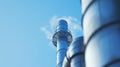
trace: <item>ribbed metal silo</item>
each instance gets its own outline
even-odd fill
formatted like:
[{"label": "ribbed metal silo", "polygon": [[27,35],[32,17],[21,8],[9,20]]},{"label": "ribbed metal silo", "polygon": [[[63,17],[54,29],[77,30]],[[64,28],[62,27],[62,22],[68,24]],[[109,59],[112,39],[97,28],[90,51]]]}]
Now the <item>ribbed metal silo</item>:
[{"label": "ribbed metal silo", "polygon": [[57,26],[57,29],[53,37],[53,43],[57,48],[57,67],[62,67],[63,60],[66,54],[67,49],[70,44],[72,41],[72,36],[69,30],[68,29],[68,25],[66,21],[66,20],[61,19],[60,21],[59,19],[59,22]]},{"label": "ribbed metal silo", "polygon": [[85,55],[86,67],[120,67],[120,0],[82,0],[82,11],[83,15],[82,18],[82,22],[84,34],[84,42],[86,47],[85,48]]},{"label": "ribbed metal silo", "polygon": [[71,45],[70,45],[65,58],[63,64],[63,66],[61,67],[85,67],[84,56],[84,48],[83,41],[83,37],[79,37],[75,39]]}]

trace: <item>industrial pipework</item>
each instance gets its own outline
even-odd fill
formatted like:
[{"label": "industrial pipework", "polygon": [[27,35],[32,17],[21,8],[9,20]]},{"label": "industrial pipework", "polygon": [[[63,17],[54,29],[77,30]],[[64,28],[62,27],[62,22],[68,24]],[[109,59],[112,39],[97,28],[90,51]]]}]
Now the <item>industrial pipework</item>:
[{"label": "industrial pipework", "polygon": [[86,67],[120,67],[120,0],[82,0],[82,14],[83,14],[82,18],[82,22],[84,34],[84,42],[86,47],[85,48],[85,57]]},{"label": "industrial pipework", "polygon": [[53,44],[57,47],[57,67],[62,67],[63,60],[66,54],[66,52],[68,48],[68,47],[72,41],[72,36],[69,30],[68,29],[68,25],[66,20],[61,19],[60,21],[59,19],[59,22],[57,26],[57,29],[54,35],[53,34],[53,39],[52,40]]}]

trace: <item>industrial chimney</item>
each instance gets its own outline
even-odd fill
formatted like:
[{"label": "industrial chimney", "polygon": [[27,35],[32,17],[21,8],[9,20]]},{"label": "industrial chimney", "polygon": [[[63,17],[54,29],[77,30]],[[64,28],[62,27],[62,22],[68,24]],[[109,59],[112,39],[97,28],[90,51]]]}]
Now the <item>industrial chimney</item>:
[{"label": "industrial chimney", "polygon": [[62,19],[60,20],[59,21],[59,22],[57,26],[57,29],[54,35],[53,34],[53,39],[52,40],[53,44],[57,47],[57,67],[62,67],[63,60],[66,54],[67,49],[70,44],[72,41],[72,36],[69,30],[68,29],[68,25],[66,20]]}]

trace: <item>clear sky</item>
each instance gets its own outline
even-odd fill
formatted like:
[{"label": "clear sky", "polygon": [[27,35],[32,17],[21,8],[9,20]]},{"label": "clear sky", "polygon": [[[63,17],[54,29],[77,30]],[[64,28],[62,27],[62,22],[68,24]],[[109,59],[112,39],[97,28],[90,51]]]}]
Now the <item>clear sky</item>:
[{"label": "clear sky", "polygon": [[[64,16],[65,17],[77,23],[73,23],[71,24],[75,26],[73,30],[80,28],[76,25],[80,23],[81,14],[80,1],[81,0],[0,0],[0,67],[56,67],[56,50],[52,45],[48,45],[51,43],[51,40],[48,38],[54,33],[49,31],[54,31],[56,30],[52,28],[49,30],[49,26],[50,28],[54,20]],[[78,32],[77,34],[79,35]],[[48,29],[46,29],[47,27]]]}]

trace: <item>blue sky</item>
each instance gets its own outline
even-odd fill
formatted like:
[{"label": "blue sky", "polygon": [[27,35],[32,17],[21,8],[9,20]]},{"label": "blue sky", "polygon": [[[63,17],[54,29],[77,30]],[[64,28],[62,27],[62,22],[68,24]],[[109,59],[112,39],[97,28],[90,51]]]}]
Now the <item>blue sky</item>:
[{"label": "blue sky", "polygon": [[[80,1],[78,0],[0,0],[0,67],[55,67],[56,65],[56,50],[54,46],[52,46],[51,40],[48,36],[49,33],[51,37],[51,35],[55,33],[52,32],[55,31],[55,28],[50,25],[54,24],[57,19],[61,18],[61,17],[69,20],[71,25],[73,25],[76,27],[73,32],[77,32],[78,25],[80,25],[81,12],[80,5]],[[76,37],[82,34],[79,33],[73,33]],[[47,35],[46,33],[47,31],[48,33]]]}]

